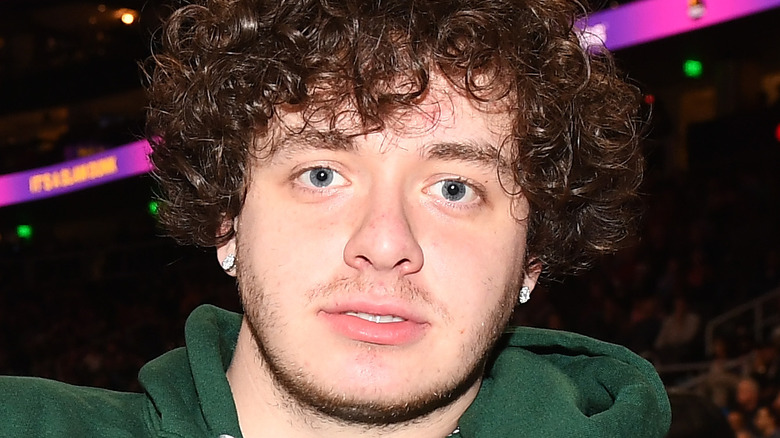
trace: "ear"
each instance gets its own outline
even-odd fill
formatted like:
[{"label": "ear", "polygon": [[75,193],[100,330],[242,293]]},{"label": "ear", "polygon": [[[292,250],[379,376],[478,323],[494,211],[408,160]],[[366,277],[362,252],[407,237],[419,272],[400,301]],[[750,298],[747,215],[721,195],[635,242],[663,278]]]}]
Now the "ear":
[{"label": "ear", "polygon": [[[218,262],[223,268],[225,267],[224,262],[231,255],[235,260],[236,254],[236,245],[237,223],[236,219],[231,220],[227,219],[224,219],[220,227],[220,235],[226,235],[233,227],[233,237],[229,240],[217,246],[216,251]],[[236,272],[235,263],[228,269],[225,269],[226,274],[236,277]]]},{"label": "ear", "polygon": [[528,261],[524,271],[524,276],[522,286],[526,286],[532,291],[533,291],[541,274],[542,270],[542,265],[541,261],[536,258],[530,257]]}]

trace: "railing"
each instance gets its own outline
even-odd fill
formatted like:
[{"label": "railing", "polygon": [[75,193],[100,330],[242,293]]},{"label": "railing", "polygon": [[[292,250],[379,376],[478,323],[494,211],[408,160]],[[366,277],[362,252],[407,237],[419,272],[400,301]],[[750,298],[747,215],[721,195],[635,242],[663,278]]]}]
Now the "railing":
[{"label": "railing", "polygon": [[[707,356],[712,356],[715,336],[723,326],[734,323],[745,324],[752,329],[753,337],[756,342],[763,342],[766,328],[780,323],[780,287],[741,305],[712,319],[706,324],[704,332],[704,339]],[[671,364],[656,364],[656,368],[660,375],[670,379],[677,374],[683,378],[670,386],[680,389],[693,389],[704,383],[708,378],[713,361],[704,361],[702,362]],[[740,374],[739,369],[745,366],[746,362],[750,360],[749,355],[745,355],[720,363],[720,370]]]},{"label": "railing", "polygon": [[705,348],[707,355],[712,355],[714,339],[718,328],[739,318],[752,313],[753,338],[756,342],[760,342],[764,340],[764,329],[770,325],[777,323],[780,316],[776,313],[778,309],[775,307],[775,314],[767,315],[767,304],[771,302],[776,304],[780,302],[780,288],[778,288],[742,305],[738,306],[733,309],[710,320],[705,327]]},{"label": "railing", "polygon": [[[701,362],[664,365],[656,365],[656,370],[662,378],[668,376],[676,374],[688,374],[688,377],[671,385],[675,388],[681,390],[694,390],[703,383],[710,377],[710,371],[713,366],[713,361],[705,361]],[[725,361],[720,364],[720,370],[730,372],[736,375],[741,374],[740,369],[744,367],[750,356],[742,356]]]}]

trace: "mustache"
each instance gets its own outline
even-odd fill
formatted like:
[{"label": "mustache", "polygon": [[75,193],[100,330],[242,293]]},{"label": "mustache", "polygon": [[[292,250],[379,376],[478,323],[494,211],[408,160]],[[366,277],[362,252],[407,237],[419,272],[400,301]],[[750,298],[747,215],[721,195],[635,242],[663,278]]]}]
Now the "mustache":
[{"label": "mustache", "polygon": [[391,284],[384,282],[378,282],[369,279],[364,276],[356,277],[339,277],[327,283],[313,287],[309,293],[309,299],[324,298],[330,298],[342,295],[357,295],[365,293],[369,291],[373,294],[394,297],[414,301],[420,301],[431,304],[431,294],[425,289],[412,283],[408,279],[399,278]]},{"label": "mustache", "polygon": [[378,282],[361,275],[356,277],[339,277],[324,284],[318,285],[309,290],[307,297],[309,302],[319,299],[330,299],[359,296],[370,292],[372,295],[392,297],[406,301],[413,305],[423,305],[432,309],[442,315],[447,316],[446,307],[435,299],[433,295],[425,288],[415,284],[406,278],[399,278],[390,283],[384,282]]}]

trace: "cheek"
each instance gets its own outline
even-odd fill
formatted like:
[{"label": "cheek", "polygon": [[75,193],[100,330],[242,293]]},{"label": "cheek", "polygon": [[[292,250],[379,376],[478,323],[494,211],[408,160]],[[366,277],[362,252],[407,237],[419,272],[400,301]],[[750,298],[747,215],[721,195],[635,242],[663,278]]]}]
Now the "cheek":
[{"label": "cheek", "polygon": [[336,260],[342,260],[344,244],[344,226],[335,213],[325,212],[313,212],[307,209],[278,206],[269,208],[258,209],[251,223],[252,230],[247,233],[252,242],[244,242],[251,245],[252,257],[258,267],[275,276],[284,277],[296,277],[304,273],[313,275],[327,263],[332,265]]},{"label": "cheek", "polygon": [[[515,273],[522,265],[525,249],[525,229],[518,225],[514,226],[495,227],[487,226],[483,227],[477,232],[455,231],[441,234],[435,237],[428,246],[430,253],[434,254],[437,259],[436,265],[442,265],[442,269],[456,277],[467,272],[482,273],[482,277],[490,277],[499,281]],[[494,231],[500,228],[504,231]]]},{"label": "cheek", "polygon": [[458,302],[458,306],[463,309],[491,308],[504,298],[507,285],[517,281],[521,275],[524,247],[524,234],[521,230],[515,233],[477,233],[455,237],[451,234],[440,236],[427,246],[425,261],[427,266],[432,272],[433,281],[440,287],[446,288],[445,293]]},{"label": "cheek", "polygon": [[302,243],[309,242],[333,232],[338,226],[338,212],[326,210],[319,210],[290,203],[278,202],[267,202],[259,208],[255,209],[252,215],[252,231],[259,240],[275,245],[282,243],[281,247],[295,247],[294,242]]}]

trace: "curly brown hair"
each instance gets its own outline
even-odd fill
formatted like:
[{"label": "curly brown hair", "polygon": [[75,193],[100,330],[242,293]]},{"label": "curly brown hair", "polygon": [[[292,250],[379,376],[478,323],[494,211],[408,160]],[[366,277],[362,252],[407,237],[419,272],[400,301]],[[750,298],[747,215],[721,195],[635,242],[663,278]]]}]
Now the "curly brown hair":
[{"label": "curly brown hair", "polygon": [[530,205],[528,252],[533,260],[543,263],[546,275],[572,273],[588,267],[596,255],[614,250],[629,234],[637,217],[634,208],[642,171],[639,135],[638,90],[620,77],[608,53],[590,53],[581,47],[574,22],[585,10],[579,2],[564,0],[203,0],[203,4],[190,4],[175,10],[162,30],[160,51],[150,59],[148,133],[153,149],[152,159],[162,188],[161,221],[179,242],[208,246],[217,245],[233,236],[220,225],[239,214],[258,136],[266,132],[278,105],[293,104],[318,111],[349,102],[358,112],[365,132],[383,129],[394,109],[413,106],[426,91],[432,72],[439,72],[471,98],[482,100],[511,99],[515,118],[510,154],[517,183]]}]

